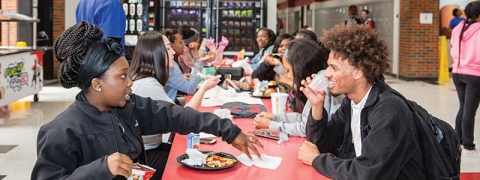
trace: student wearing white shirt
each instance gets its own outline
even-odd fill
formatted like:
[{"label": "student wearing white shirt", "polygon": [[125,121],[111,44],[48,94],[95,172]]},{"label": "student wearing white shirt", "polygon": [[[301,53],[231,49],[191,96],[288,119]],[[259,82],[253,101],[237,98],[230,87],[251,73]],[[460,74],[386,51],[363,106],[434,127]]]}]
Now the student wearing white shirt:
[{"label": "student wearing white shirt", "polygon": [[324,108],[325,92],[321,91],[316,94],[307,88],[310,78],[303,81],[301,89],[311,103],[312,107],[308,119],[306,130],[308,140],[301,145],[298,155],[300,161],[313,167],[318,172],[333,179],[427,179],[426,168],[423,164],[423,156],[418,141],[413,114],[403,99],[392,93],[392,89],[384,81],[383,73],[389,68],[389,53],[386,41],[378,39],[378,33],[365,25],[338,25],[325,33],[322,40],[326,48],[331,50],[328,61],[328,67],[324,75],[329,81],[329,89],[331,93],[346,95],[339,109],[329,118],[327,112]]}]

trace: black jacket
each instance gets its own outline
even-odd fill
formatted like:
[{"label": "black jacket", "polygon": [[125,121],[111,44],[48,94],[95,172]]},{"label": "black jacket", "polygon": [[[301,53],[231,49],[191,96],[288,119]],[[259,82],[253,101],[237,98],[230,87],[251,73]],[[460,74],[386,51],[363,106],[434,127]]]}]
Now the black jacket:
[{"label": "black jacket", "polygon": [[271,66],[267,65],[265,61],[264,60],[252,73],[252,79],[257,78],[261,81],[264,80],[269,80],[267,81],[274,80],[276,73],[274,70],[274,67],[276,66]]},{"label": "black jacket", "polygon": [[345,98],[341,106],[332,117],[329,122],[326,115],[320,120],[314,120],[310,113],[307,125],[307,139],[313,143],[316,144],[321,154],[314,159],[312,166],[320,173],[334,179],[364,179],[368,180],[377,179],[426,179],[425,168],[422,162],[422,155],[420,150],[412,112],[401,98],[391,93],[387,93],[392,89],[386,84],[382,82],[377,82],[373,86],[370,92],[365,105],[361,112],[361,125],[365,127],[371,126],[370,131],[362,131],[362,155],[356,157],[353,142],[352,144],[351,119],[351,99]]},{"label": "black jacket", "polygon": [[[53,120],[42,126],[38,133],[37,146],[37,160],[33,169],[31,179],[87,179],[92,180],[96,179],[103,180],[114,178],[104,161],[104,157],[115,152],[119,152],[128,155],[134,162],[138,160],[143,151],[143,144],[140,135],[159,134],[170,132],[177,132],[181,134],[204,132],[210,133],[218,136],[222,136],[222,140],[232,143],[241,130],[228,119],[221,119],[212,113],[201,113],[188,107],[181,107],[168,102],[156,101],[131,94],[131,100],[122,108],[114,108],[109,112],[101,112],[95,107],[87,103],[82,92],[77,95],[75,102]],[[125,128],[124,134],[118,123],[120,122]]]}]

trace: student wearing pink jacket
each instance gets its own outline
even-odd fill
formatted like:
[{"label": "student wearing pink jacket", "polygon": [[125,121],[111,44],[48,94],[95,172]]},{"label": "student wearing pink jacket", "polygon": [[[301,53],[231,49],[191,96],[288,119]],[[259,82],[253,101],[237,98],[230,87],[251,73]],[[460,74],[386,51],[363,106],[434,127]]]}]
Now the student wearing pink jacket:
[{"label": "student wearing pink jacket", "polygon": [[466,6],[465,11],[467,18],[466,22],[461,22],[453,29],[451,39],[451,50],[450,52],[453,59],[453,79],[459,99],[460,107],[456,118],[455,129],[460,139],[460,143],[464,145],[464,154],[477,154],[474,142],[474,132],[475,114],[479,105],[480,99],[480,52],[478,48],[480,45],[480,23],[478,23],[480,14],[480,2],[471,2]]}]

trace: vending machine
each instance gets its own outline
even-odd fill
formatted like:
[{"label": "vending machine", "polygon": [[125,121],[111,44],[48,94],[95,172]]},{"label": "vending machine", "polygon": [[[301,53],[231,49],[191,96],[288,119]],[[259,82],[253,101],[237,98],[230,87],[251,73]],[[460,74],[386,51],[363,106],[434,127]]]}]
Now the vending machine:
[{"label": "vending machine", "polygon": [[217,40],[224,36],[228,38],[229,44],[225,50],[224,55],[229,56],[237,55],[240,50],[245,49],[245,56],[253,56],[254,46],[256,42],[256,32],[261,28],[266,26],[266,20],[263,18],[266,17],[266,1],[262,0],[239,1],[223,0],[216,0],[213,9],[215,10],[213,16],[215,17],[212,23],[215,37]]},{"label": "vending machine", "polygon": [[188,1],[160,0],[129,0],[123,4],[127,20],[126,22],[127,26],[125,34],[125,48],[127,59],[130,60],[139,35],[143,32],[149,30],[154,30],[161,31],[167,28],[178,28],[183,25],[187,25],[199,31],[201,38],[214,38],[217,43],[223,35],[229,39],[229,44],[225,50],[224,55],[231,56],[237,54],[240,50],[245,49],[245,56],[253,56],[253,49],[256,37],[256,32],[261,28],[266,26],[266,0],[242,0],[238,1],[224,0],[192,0]]},{"label": "vending machine", "polygon": [[212,37],[211,32],[211,16],[212,2],[209,0],[180,1],[164,0],[160,0],[160,4],[157,17],[158,15],[162,20],[157,22],[157,30],[162,30],[168,28],[178,28],[183,25],[186,25],[199,31],[201,38],[207,37]]},{"label": "vending machine", "polygon": [[127,60],[131,60],[139,35],[143,32],[149,30],[154,30],[155,28],[156,14],[157,8],[155,0],[127,0],[123,3],[123,7],[126,17],[126,25],[124,41],[125,43],[125,53]]}]

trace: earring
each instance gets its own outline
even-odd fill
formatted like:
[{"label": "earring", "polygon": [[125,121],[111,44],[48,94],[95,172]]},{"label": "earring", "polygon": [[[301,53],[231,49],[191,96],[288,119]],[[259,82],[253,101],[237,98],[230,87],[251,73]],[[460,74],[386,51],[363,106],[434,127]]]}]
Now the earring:
[{"label": "earring", "polygon": [[98,92],[101,92],[102,90],[102,88],[100,88],[99,87]]}]

